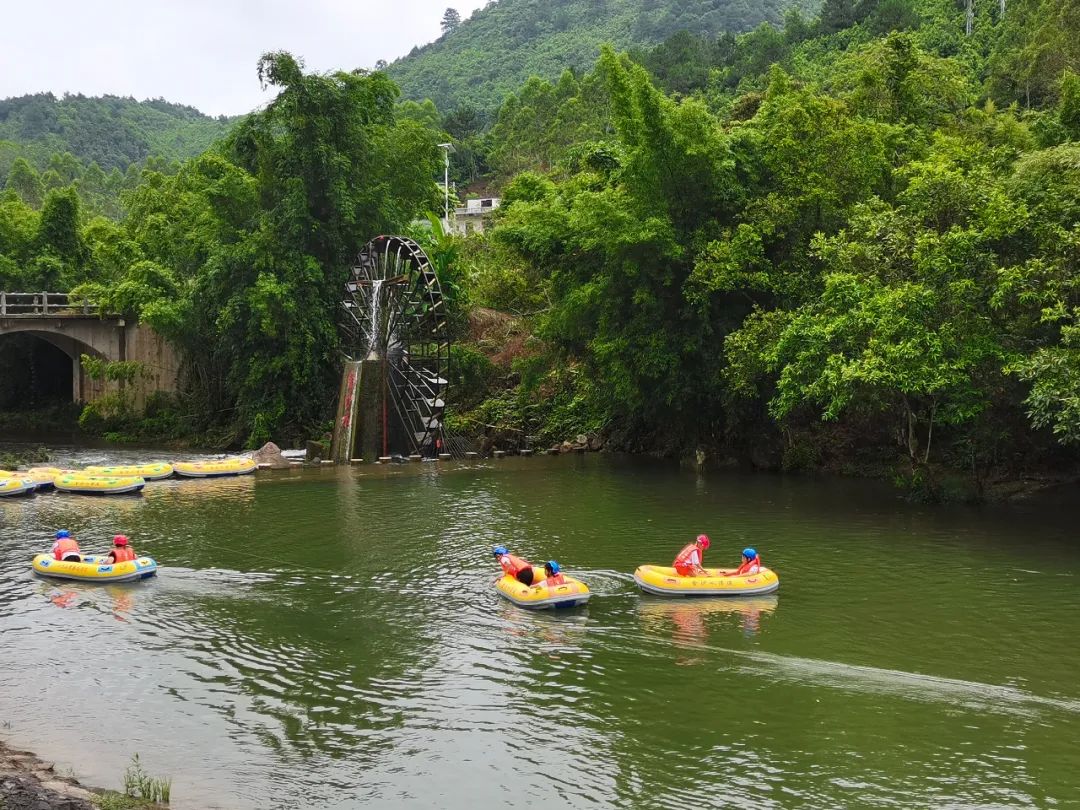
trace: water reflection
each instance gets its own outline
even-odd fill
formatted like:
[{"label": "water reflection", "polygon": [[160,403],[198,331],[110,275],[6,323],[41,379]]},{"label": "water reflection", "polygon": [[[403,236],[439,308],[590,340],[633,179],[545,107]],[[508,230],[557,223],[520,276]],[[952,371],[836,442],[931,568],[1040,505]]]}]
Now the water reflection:
[{"label": "water reflection", "polygon": [[584,608],[564,612],[548,611],[528,612],[500,599],[498,614],[509,645],[517,649],[534,654],[554,655],[581,650],[581,645],[589,626],[588,609]]},{"label": "water reflection", "polygon": [[37,591],[52,605],[63,610],[85,607],[108,614],[117,621],[128,622],[136,605],[137,588],[130,584],[83,583],[72,582],[56,583],[48,581],[41,581]]},{"label": "water reflection", "polygon": [[709,636],[710,617],[724,616],[737,618],[743,635],[749,638],[759,635],[762,630],[762,618],[775,612],[778,604],[778,594],[749,598],[664,599],[643,597],[638,605],[638,613],[646,631],[662,634],[670,631],[673,640],[677,645],[690,646],[706,644]]}]

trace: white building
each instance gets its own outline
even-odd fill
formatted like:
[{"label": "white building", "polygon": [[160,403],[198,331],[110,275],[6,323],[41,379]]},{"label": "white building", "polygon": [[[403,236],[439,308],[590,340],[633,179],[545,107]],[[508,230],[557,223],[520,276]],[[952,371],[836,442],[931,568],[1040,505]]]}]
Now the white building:
[{"label": "white building", "polygon": [[500,198],[482,198],[478,199],[466,199],[464,207],[454,208],[455,215],[452,227],[454,232],[460,235],[466,235],[472,233],[483,233],[493,211],[499,207]]}]

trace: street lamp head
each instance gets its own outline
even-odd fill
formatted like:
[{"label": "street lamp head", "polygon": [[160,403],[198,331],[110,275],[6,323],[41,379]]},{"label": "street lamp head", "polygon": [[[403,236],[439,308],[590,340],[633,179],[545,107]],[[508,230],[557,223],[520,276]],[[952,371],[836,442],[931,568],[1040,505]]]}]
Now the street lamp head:
[{"label": "street lamp head", "polygon": [[456,149],[452,143],[447,142],[438,144],[439,148],[446,149],[448,153],[456,153]]}]

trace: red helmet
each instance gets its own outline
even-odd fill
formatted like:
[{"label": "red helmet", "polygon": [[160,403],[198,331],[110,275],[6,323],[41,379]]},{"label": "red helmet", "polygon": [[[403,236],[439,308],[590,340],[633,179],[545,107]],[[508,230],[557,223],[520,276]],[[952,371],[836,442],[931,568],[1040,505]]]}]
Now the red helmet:
[{"label": "red helmet", "polygon": [[701,534],[696,538],[696,544],[703,550],[707,550],[710,546],[710,540],[707,535]]},{"label": "red helmet", "polygon": [[128,545],[128,537],[122,534],[114,536],[113,543],[117,546],[124,546]]}]

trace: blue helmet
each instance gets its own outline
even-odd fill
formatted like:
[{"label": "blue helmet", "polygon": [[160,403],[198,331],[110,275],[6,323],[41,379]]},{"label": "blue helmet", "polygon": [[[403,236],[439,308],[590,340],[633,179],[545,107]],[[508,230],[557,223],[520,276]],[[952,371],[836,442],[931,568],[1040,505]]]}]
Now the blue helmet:
[{"label": "blue helmet", "polygon": [[70,532],[65,529],[57,531],[55,536],[57,540],[71,537],[70,536]]},{"label": "blue helmet", "polygon": [[493,555],[496,557],[500,557],[509,554],[509,550],[505,546],[499,545],[493,548]]},{"label": "blue helmet", "polygon": [[742,551],[742,555],[750,559],[753,559],[758,556],[758,555],[755,549],[748,547]]},{"label": "blue helmet", "polygon": [[545,564],[545,568],[546,572],[550,575],[556,575],[560,573],[561,568],[558,562],[554,560],[550,560]]}]

